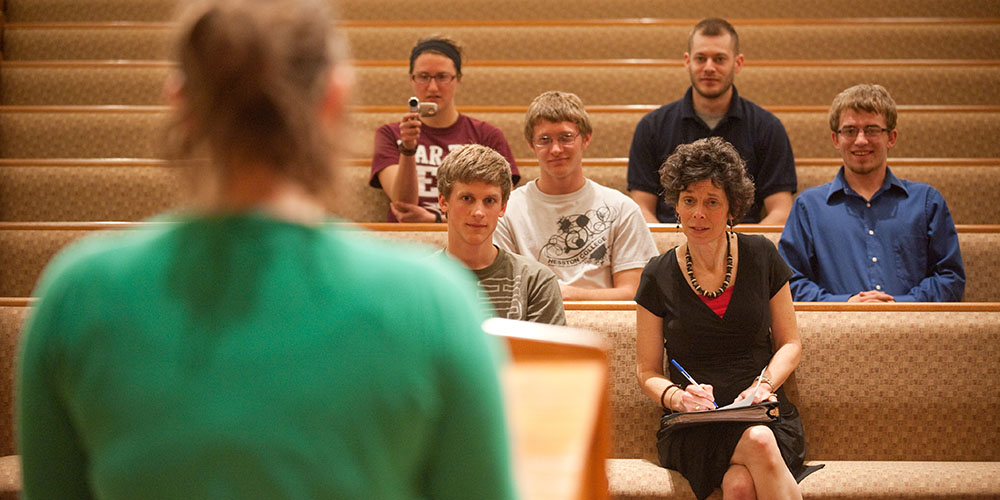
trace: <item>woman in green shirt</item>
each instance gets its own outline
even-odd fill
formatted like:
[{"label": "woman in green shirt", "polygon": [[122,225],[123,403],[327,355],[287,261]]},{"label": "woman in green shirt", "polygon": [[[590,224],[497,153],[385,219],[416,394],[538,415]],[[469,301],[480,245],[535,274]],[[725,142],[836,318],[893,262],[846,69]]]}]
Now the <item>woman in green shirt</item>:
[{"label": "woman in green shirt", "polygon": [[148,228],[85,240],[57,256],[39,284],[38,303],[23,339],[18,392],[18,430],[26,498],[184,499],[267,498],[510,498],[514,496],[497,372],[497,351],[478,325],[485,316],[475,299],[473,280],[455,264],[404,255],[357,232],[347,233],[325,225],[324,195],[332,185],[331,158],[344,118],[351,74],[322,0],[213,0],[190,6],[179,24],[179,72],[167,88],[176,112],[170,133],[177,156],[210,158],[195,169],[196,204],[191,210]]}]

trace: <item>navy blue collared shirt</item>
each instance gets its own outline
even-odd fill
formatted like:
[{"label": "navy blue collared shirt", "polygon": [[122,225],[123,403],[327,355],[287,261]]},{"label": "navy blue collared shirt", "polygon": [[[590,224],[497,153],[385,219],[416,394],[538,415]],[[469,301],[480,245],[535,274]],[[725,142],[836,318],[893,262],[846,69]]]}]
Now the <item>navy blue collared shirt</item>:
[{"label": "navy blue collared shirt", "polygon": [[779,251],[793,270],[790,286],[795,301],[847,301],[849,297],[863,291],[879,290],[893,296],[897,302],[922,302],[961,301],[964,292],[965,276],[956,229],[946,203],[938,191],[928,184],[897,179],[887,167],[883,186],[867,201],[846,183],[843,165],[832,182],[805,190],[796,199],[780,240]]},{"label": "navy blue collared shirt", "polygon": [[731,143],[740,154],[755,185],[755,200],[742,222],[755,223],[760,221],[764,198],[779,192],[796,192],[797,184],[793,152],[784,127],[775,115],[738,95],[734,85],[728,111],[714,129],[710,129],[696,114],[693,105],[693,90],[689,88],[682,99],[661,107],[644,116],[637,125],[630,148],[627,176],[629,190],[638,190],[658,195],[656,214],[659,221],[671,223],[677,219],[672,205],[676,200],[663,201],[659,169],[665,159],[681,144],[687,144],[706,137],[719,136]]}]

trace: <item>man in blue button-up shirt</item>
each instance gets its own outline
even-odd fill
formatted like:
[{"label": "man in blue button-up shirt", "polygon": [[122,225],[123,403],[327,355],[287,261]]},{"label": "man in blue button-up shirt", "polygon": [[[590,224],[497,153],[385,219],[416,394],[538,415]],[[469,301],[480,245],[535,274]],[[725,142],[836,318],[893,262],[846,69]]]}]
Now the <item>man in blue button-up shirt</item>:
[{"label": "man in blue button-up shirt", "polygon": [[806,190],[796,199],[779,243],[779,251],[794,271],[789,285],[796,301],[903,302],[961,301],[964,290],[965,277],[956,229],[945,200],[936,189],[924,183],[897,179],[887,165],[887,154],[898,138],[896,104],[883,86],[864,84],[849,88],[836,97],[829,113],[834,146],[840,151],[844,164],[832,182]]}]

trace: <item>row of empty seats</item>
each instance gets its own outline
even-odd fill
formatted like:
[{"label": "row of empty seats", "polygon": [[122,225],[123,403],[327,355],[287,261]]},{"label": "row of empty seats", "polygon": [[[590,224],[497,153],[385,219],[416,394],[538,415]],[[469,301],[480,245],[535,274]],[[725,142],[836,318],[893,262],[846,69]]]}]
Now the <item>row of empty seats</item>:
[{"label": "row of empty seats", "polygon": [[[437,21],[414,23],[364,22],[346,23],[343,28],[351,44],[352,56],[360,59],[407,60],[414,40],[432,33],[445,33],[461,42],[470,60],[513,59],[547,60],[572,59],[678,59],[685,52],[689,30],[699,19],[686,18],[651,21],[536,23],[514,21],[484,24]],[[947,22],[936,20],[899,21],[871,19],[861,22],[849,20],[801,22],[738,21],[736,27],[741,37],[741,51],[750,59],[1000,59],[1000,35],[992,24],[974,20]],[[8,60],[124,59],[148,60],[171,58],[171,23],[99,24],[12,23],[6,27],[4,53]]]},{"label": "row of empty seats", "polygon": [[[590,0],[573,4],[571,8],[541,8],[534,0],[505,0],[503,9],[494,0],[425,0],[418,6],[387,0],[332,0],[342,20],[381,20],[390,19],[403,21],[448,19],[480,21],[510,19],[601,19],[729,16],[735,19],[760,18],[840,18],[846,16],[843,5],[817,0],[766,0],[762,1],[722,0],[707,3],[695,0]],[[41,0],[19,1],[8,1],[8,19],[19,22],[64,21],[171,21],[176,10],[177,0]],[[1000,9],[998,0],[908,0],[904,5],[876,3],[865,7],[863,16],[889,18],[902,16],[917,17],[966,18],[995,17]]]},{"label": "row of empty seats", "polygon": [[[1000,102],[1000,63],[992,61],[930,61],[919,64],[904,62],[886,64],[865,60],[850,60],[833,64],[811,60],[792,64],[784,60],[750,60],[738,76],[738,91],[762,106],[828,105],[841,90],[863,81],[875,81],[890,89],[898,102],[910,105],[974,105]],[[644,62],[617,60],[604,62],[566,61],[543,68],[525,61],[471,62],[463,67],[463,78],[457,101],[466,106],[494,105],[523,106],[545,90],[560,89],[575,92],[586,104],[621,105],[666,103],[684,94],[690,84],[690,77],[679,60]],[[0,82],[0,103],[7,105],[158,105],[163,103],[162,85],[174,66],[167,62],[73,61],[15,61],[4,63],[4,75]],[[356,68],[357,84],[354,101],[357,105],[398,106],[412,94],[407,81],[408,69],[404,61],[371,62],[359,60]]]}]

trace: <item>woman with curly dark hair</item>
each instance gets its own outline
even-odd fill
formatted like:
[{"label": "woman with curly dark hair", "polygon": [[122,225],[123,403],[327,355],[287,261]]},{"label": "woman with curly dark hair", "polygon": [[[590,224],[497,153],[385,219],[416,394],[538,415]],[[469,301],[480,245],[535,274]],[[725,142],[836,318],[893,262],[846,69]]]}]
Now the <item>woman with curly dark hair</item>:
[{"label": "woman with curly dark hair", "polygon": [[[661,464],[686,476],[697,498],[703,499],[719,486],[725,498],[802,498],[794,475],[802,471],[805,446],[797,410],[780,388],[800,362],[801,348],[788,282],[791,273],[772,243],[762,236],[740,235],[728,230],[752,206],[754,189],[737,151],[722,138],[714,137],[679,146],[659,169],[665,198],[674,205],[686,242],[647,263],[637,291],[637,376],[643,392],[667,412],[708,411],[746,397],[759,382],[753,402],[779,401],[781,420],[777,424],[716,423],[679,429],[665,428],[658,432],[657,447]],[[699,384],[691,383],[672,362],[664,375],[664,351],[670,360],[684,367]]]}]

